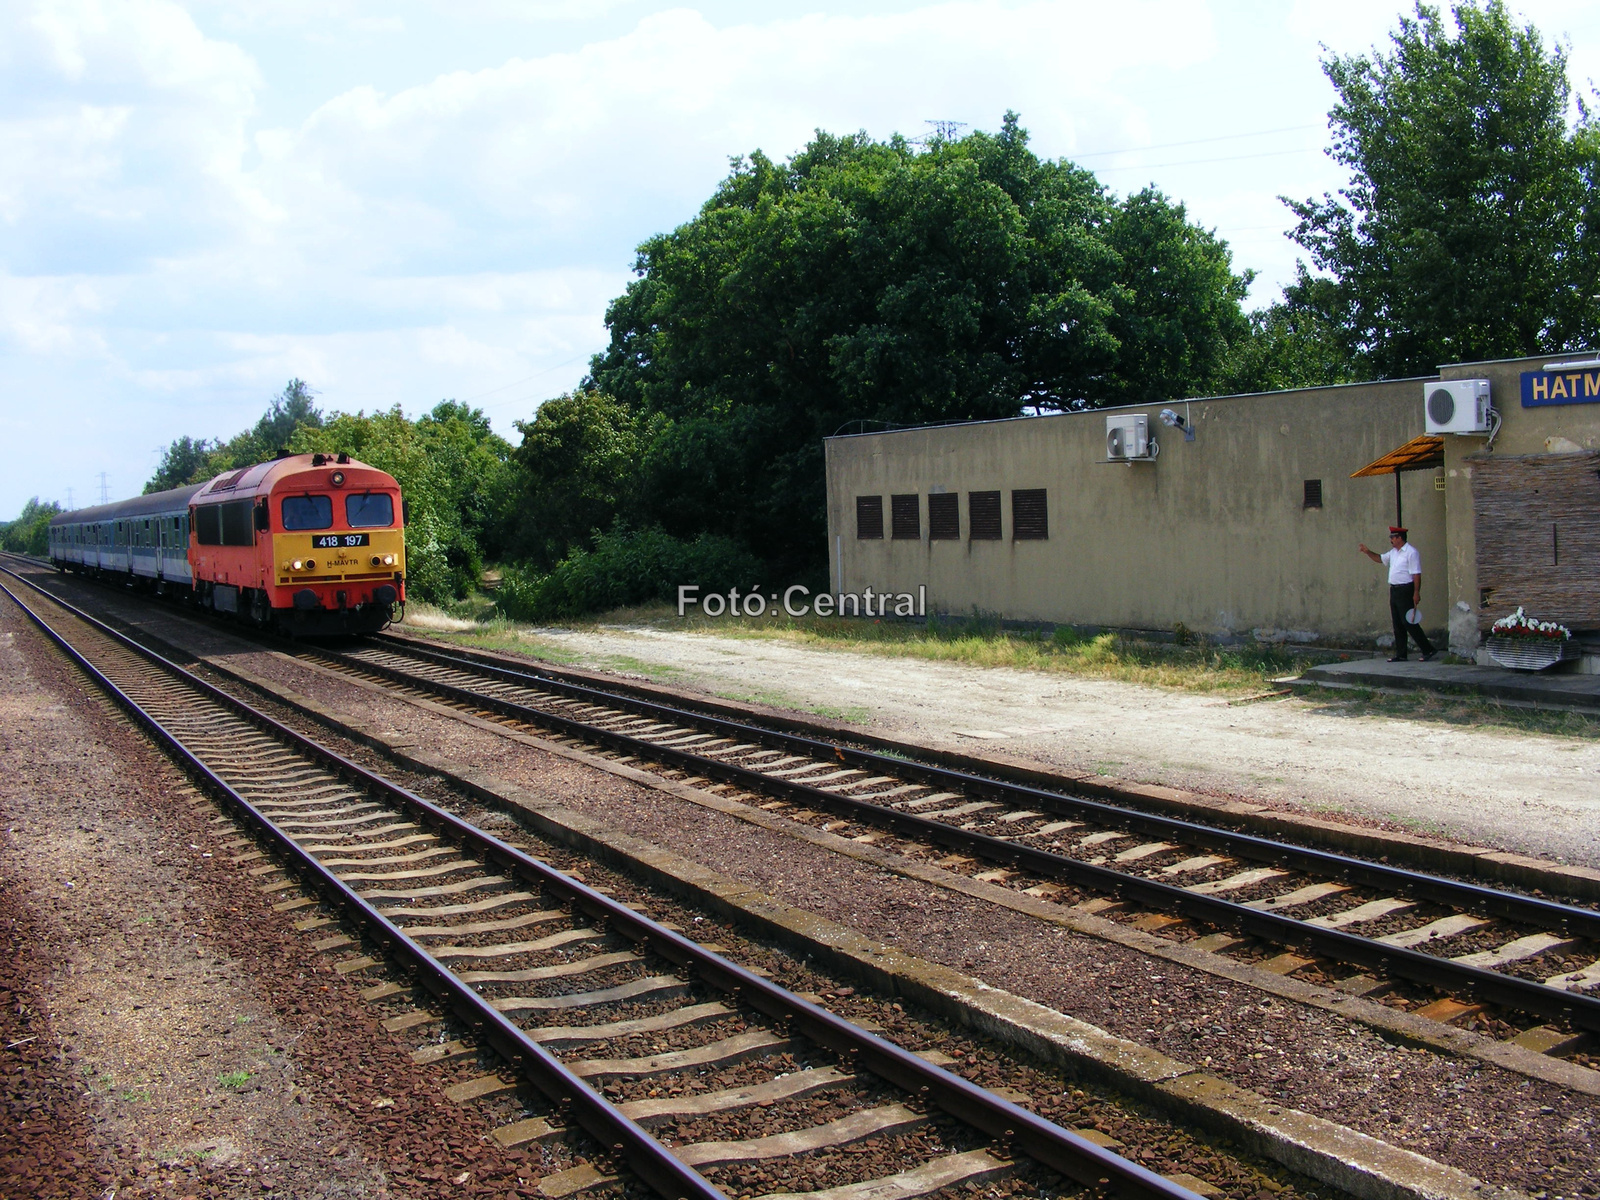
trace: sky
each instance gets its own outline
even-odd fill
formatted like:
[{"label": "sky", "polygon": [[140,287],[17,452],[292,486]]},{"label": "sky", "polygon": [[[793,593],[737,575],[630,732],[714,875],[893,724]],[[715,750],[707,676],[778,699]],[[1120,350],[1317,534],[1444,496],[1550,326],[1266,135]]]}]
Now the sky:
[{"label": "sky", "polygon": [[[1293,276],[1297,255],[1280,195],[1303,198],[1338,189],[1346,175],[1324,156],[1332,94],[1319,61],[1385,44],[1401,0],[1062,0],[1052,3],[838,0],[663,7],[641,0],[8,0],[0,16],[0,520],[15,515],[29,497],[85,505],[137,493],[174,437],[227,437],[252,424],[291,376],[307,380],[325,411],[401,408],[413,416],[450,397],[485,409],[500,434],[578,382],[606,338],[604,308],[630,282],[636,245],[691,218],[737,156],[759,149],[780,160],[800,150],[815,129],[923,136],[935,119],[993,131],[1015,109],[1041,156],[1079,161],[1119,195],[1153,183],[1232,245],[1236,268],[1256,271],[1251,306],[1268,304]],[[1600,7],[1589,0],[1524,0],[1513,11],[1570,46],[1573,85],[1588,93],[1600,71]]]}]

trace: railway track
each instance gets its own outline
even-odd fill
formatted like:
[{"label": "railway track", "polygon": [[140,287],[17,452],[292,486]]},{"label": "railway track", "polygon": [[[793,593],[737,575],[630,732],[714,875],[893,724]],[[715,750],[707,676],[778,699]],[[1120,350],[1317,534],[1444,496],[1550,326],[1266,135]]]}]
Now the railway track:
[{"label": "railway track", "polygon": [[1526,1047],[1561,1054],[1584,1046],[1581,1035],[1600,1030],[1600,914],[1592,909],[978,775],[902,756],[727,719],[396,638],[379,637],[354,650],[294,648],[293,653],[344,672],[510,723],[545,730],[621,760],[651,763],[710,788],[747,794],[761,806],[853,838],[1134,925],[1146,931],[1396,1004],[1444,1022],[1488,1013],[1517,1014],[1553,1023],[1513,1031]]},{"label": "railway track", "polygon": [[[854,1161],[841,1152],[866,1143],[888,1147],[893,1168],[802,1191],[819,1200],[907,1200],[1040,1165],[1094,1191],[1144,1200],[1194,1200],[1194,1193],[829,1011],[318,743],[55,597],[39,591],[62,615],[53,621],[0,583],[20,610],[224,807],[239,832],[236,860],[270,892],[306,889],[319,897],[285,900],[283,910],[321,906],[344,923],[318,949],[372,948],[337,965],[344,975],[388,964],[405,978],[368,989],[367,999],[399,1003],[388,1029],[432,1034],[414,1058],[442,1063],[492,1053],[496,1069],[451,1088],[455,1100],[513,1092],[529,1101],[495,1136],[506,1146],[550,1141],[579,1129],[628,1173],[668,1200],[719,1197],[753,1165],[800,1156],[828,1159],[833,1178],[853,1161],[880,1165],[885,1153]],[[739,1085],[714,1091],[642,1088],[683,1073],[737,1067]],[[612,1181],[589,1163],[570,1169],[548,1195],[566,1195]],[[769,1110],[761,1137],[722,1137],[718,1126],[758,1107]],[[694,1134],[672,1146],[657,1133],[666,1122]],[[332,931],[333,917],[312,915],[302,928]],[[637,1098],[614,1102],[604,1090],[620,1082]],[[820,1096],[831,1119],[815,1122]]]}]

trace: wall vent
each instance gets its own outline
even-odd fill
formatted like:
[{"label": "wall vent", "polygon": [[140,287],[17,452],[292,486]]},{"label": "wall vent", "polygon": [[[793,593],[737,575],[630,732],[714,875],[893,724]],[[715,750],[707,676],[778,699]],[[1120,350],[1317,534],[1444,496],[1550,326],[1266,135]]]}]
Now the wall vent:
[{"label": "wall vent", "polygon": [[959,540],[959,493],[932,493],[928,498],[929,534],[930,540]]},{"label": "wall vent", "polygon": [[910,494],[896,494],[891,496],[891,537],[895,540],[921,540],[920,509],[920,496],[915,493]]},{"label": "wall vent", "polygon": [[1000,540],[1002,536],[1002,514],[1001,493],[997,491],[969,492],[969,540]]},{"label": "wall vent", "polygon": [[1013,540],[1044,540],[1048,538],[1047,502],[1045,489],[1028,489],[1012,491],[1013,525]]},{"label": "wall vent", "polygon": [[883,502],[881,496],[857,496],[856,501],[857,539],[883,539]]}]

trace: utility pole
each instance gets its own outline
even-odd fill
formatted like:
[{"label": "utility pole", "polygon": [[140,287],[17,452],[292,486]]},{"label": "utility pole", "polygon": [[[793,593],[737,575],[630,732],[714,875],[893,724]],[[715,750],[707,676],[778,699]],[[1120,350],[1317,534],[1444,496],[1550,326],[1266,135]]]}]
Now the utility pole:
[{"label": "utility pole", "polygon": [[930,138],[942,141],[951,141],[957,137],[961,129],[967,126],[968,122],[944,119],[927,119],[923,122],[934,127]]},{"label": "utility pole", "polygon": [[69,485],[66,490],[67,494],[67,503],[66,505],[67,511],[73,511],[74,507],[73,498],[73,488]]},{"label": "utility pole", "polygon": [[99,475],[100,504],[104,505],[109,502],[109,498],[107,478],[107,473],[102,470]]}]

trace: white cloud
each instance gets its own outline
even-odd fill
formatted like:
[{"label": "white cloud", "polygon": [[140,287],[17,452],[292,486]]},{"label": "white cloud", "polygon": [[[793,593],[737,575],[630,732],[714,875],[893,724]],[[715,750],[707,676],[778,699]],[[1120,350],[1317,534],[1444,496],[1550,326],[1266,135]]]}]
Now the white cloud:
[{"label": "white cloud", "polygon": [[180,6],[166,0],[46,0],[33,6],[10,6],[0,18],[0,38],[8,47],[4,66],[12,81],[0,125],[0,147],[8,164],[0,204],[6,230],[5,257],[12,268],[28,271],[123,269],[151,254],[168,253],[220,236],[249,216],[255,204],[239,173],[245,123],[253,109],[259,74],[251,58],[236,46],[206,38]]},{"label": "white cloud", "polygon": [[[331,407],[425,407],[446,396],[478,396],[501,427],[580,378],[588,355],[604,344],[603,309],[627,284],[635,243],[691,217],[737,155],[759,148],[781,159],[802,147],[814,131],[921,134],[927,117],[991,128],[1015,108],[1045,156],[1174,143],[1195,148],[1091,160],[1121,192],[1153,179],[1236,245],[1236,265],[1262,268],[1261,300],[1293,269],[1277,194],[1312,195],[1340,181],[1317,152],[1330,93],[1317,67],[1319,39],[1345,54],[1384,40],[1401,0],[1286,7],[1148,0],[1127,3],[870,0],[851,5],[772,0],[785,6],[651,9],[645,0],[34,0],[0,8],[0,439],[0,518],[32,494],[84,496],[102,468],[123,492],[138,490],[159,446],[178,434],[223,435],[249,424],[291,374],[311,380]],[[1549,33],[1574,33],[1574,74],[1582,79],[1598,19],[1574,0],[1538,0],[1533,18]],[[49,421],[78,431],[81,451],[69,461],[20,452]],[[1294,137],[1211,145],[1210,137],[1310,126]]]}]

